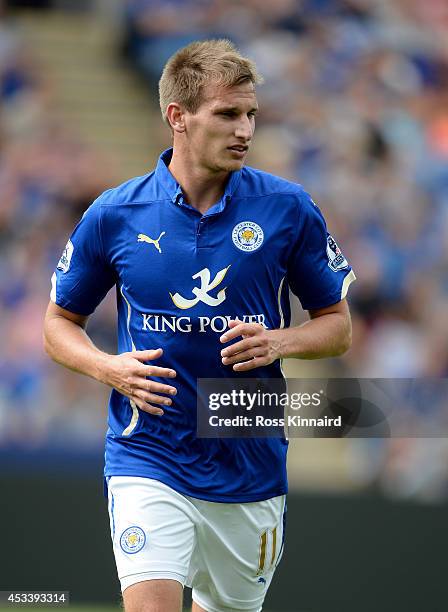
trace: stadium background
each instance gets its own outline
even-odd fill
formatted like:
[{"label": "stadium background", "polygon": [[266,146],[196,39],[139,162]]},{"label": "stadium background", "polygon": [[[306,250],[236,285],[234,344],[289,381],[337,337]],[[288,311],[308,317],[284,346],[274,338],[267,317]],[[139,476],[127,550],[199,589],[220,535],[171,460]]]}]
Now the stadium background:
[{"label": "stadium background", "polygon": [[[289,376],[447,377],[448,363],[448,6],[446,0],[245,0],[12,1],[0,3],[0,414],[1,506],[0,589],[70,589],[75,603],[117,603],[119,590],[108,539],[106,509],[101,490],[102,451],[108,390],[50,363],[41,346],[42,319],[48,300],[50,276],[75,222],[96,195],[113,184],[150,170],[170,139],[157,110],[156,83],[165,60],[175,49],[197,38],[228,36],[256,61],[267,82],[259,88],[260,113],[250,164],[303,183],[323,210],[329,225],[359,277],[349,292],[355,339],[349,354],[337,360],[287,363]],[[291,490],[286,553],[266,607],[273,612],[445,611],[448,592],[443,570],[446,566],[448,475],[448,440],[433,438],[355,440],[294,440],[289,459]],[[114,298],[111,294],[92,319],[89,330],[100,347],[114,352]],[[427,405],[417,406],[411,419],[421,431],[436,431],[447,423]]]}]

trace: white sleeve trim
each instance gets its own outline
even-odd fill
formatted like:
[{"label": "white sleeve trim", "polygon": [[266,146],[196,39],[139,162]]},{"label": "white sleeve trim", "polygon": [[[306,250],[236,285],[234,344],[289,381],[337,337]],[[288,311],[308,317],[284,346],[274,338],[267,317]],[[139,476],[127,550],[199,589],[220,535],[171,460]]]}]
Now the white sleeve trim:
[{"label": "white sleeve trim", "polygon": [[52,286],[50,294],[50,298],[52,302],[56,303],[56,299],[57,299],[56,295],[56,291],[57,277],[56,272],[54,272],[51,279],[51,284]]},{"label": "white sleeve trim", "polygon": [[352,282],[356,280],[356,277],[352,269],[347,276],[344,279],[341,291],[341,300],[345,298],[347,294],[348,290],[349,287]]}]

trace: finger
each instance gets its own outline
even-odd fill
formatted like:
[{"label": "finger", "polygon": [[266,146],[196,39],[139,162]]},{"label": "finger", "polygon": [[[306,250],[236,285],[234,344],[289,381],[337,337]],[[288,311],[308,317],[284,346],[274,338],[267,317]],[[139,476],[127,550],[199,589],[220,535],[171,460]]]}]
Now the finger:
[{"label": "finger", "polygon": [[133,357],[139,361],[150,361],[158,358],[162,356],[163,352],[163,348],[156,348],[158,349],[146,350],[137,350],[129,352],[128,354]]},{"label": "finger", "polygon": [[172,403],[172,399],[165,397],[152,393],[143,390],[139,390],[134,392],[134,396],[138,397],[138,398],[143,400],[147,403],[158,404],[166,406],[170,406]]},{"label": "finger", "polygon": [[233,365],[233,370],[239,372],[251,370],[268,364],[265,359],[261,357],[256,357],[256,358],[246,361],[242,363],[238,363]]},{"label": "finger", "polygon": [[252,338],[247,338],[233,344],[221,350],[221,357],[228,357],[240,352],[247,350],[256,346],[261,346],[261,338],[255,337],[250,337]]},{"label": "finger", "polygon": [[135,405],[141,410],[150,414],[160,416],[164,414],[164,411],[159,407],[151,405],[137,397],[132,397],[134,398],[129,398],[131,399],[133,404]]},{"label": "finger", "polygon": [[223,365],[229,365],[237,363],[241,363],[254,358],[255,357],[264,357],[265,353],[264,349],[260,347],[256,347],[239,353],[230,357],[223,357],[222,360]]},{"label": "finger", "polygon": [[221,335],[220,340],[222,342],[226,342],[242,334],[242,331],[238,330],[245,324],[237,319],[229,321],[228,325],[228,329]]},{"label": "finger", "polygon": [[157,381],[141,377],[134,376],[132,377],[130,376],[125,380],[122,388],[125,389],[127,393],[131,395],[136,391],[152,392],[159,393],[165,393],[169,395],[177,395],[177,389],[172,386],[157,382]]},{"label": "finger", "polygon": [[155,376],[165,378],[171,378],[176,377],[177,373],[174,369],[161,367],[157,366],[151,366],[142,366],[142,368],[139,368],[139,374],[140,372],[146,376]]},{"label": "finger", "polygon": [[248,336],[253,336],[259,333],[264,330],[263,326],[256,323],[239,323],[239,324],[225,332],[220,338],[221,343],[227,342],[241,335]]},{"label": "finger", "polygon": [[171,395],[177,395],[177,389],[169,385],[166,385],[162,383],[159,383],[153,380],[145,380],[139,385],[143,390],[148,391],[155,393],[165,393]]},{"label": "finger", "polygon": [[243,322],[237,318],[229,321],[228,326],[230,329],[233,328],[239,324],[243,323]]}]

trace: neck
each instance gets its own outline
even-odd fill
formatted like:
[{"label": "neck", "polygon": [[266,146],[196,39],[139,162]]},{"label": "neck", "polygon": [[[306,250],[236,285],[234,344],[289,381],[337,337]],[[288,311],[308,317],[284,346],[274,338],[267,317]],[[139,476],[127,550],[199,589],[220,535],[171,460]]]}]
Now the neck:
[{"label": "neck", "polygon": [[225,186],[229,173],[223,171],[214,173],[205,168],[199,168],[192,163],[188,156],[182,155],[174,149],[172,157],[169,166],[169,170],[179,184],[181,185],[183,193],[189,204],[203,214],[212,206],[222,198]]}]

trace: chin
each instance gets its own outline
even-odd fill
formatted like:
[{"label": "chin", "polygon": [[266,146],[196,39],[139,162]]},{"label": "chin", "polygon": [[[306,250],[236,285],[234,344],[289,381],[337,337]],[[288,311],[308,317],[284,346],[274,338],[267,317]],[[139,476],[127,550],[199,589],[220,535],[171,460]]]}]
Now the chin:
[{"label": "chin", "polygon": [[222,164],[222,169],[226,171],[227,172],[237,171],[241,169],[244,165],[245,161],[245,159],[241,160],[233,160],[226,162]]}]

